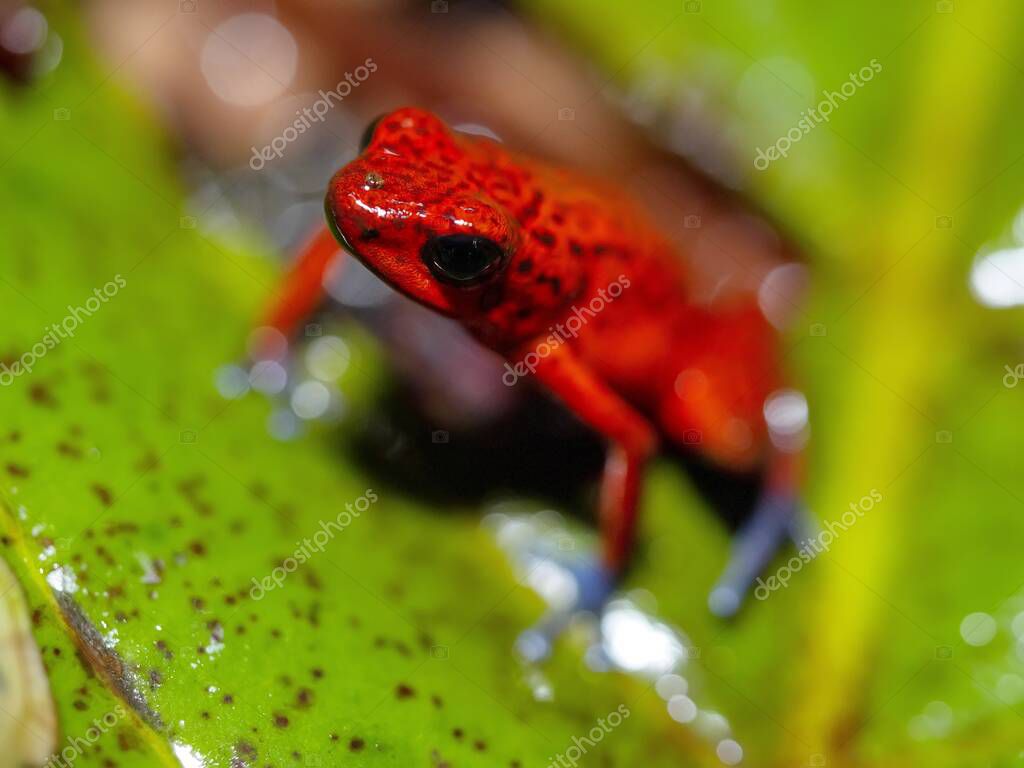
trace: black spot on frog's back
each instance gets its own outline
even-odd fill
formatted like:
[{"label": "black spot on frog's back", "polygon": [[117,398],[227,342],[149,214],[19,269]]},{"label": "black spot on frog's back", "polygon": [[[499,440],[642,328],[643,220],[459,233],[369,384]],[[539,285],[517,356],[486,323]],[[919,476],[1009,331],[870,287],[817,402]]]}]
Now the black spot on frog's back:
[{"label": "black spot on frog's back", "polygon": [[557,243],[557,238],[554,233],[549,230],[543,229],[537,229],[532,232],[532,238],[549,249]]},{"label": "black spot on frog's back", "polygon": [[537,277],[537,281],[538,285],[543,285],[545,284],[550,285],[553,295],[557,297],[561,294],[562,286],[560,277],[554,276],[550,276],[542,274]]}]

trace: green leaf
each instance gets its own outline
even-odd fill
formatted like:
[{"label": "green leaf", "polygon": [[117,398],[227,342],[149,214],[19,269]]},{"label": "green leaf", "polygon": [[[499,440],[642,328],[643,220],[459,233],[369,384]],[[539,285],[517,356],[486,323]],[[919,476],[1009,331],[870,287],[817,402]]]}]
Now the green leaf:
[{"label": "green leaf", "polygon": [[[539,617],[541,602],[521,586],[476,515],[447,515],[371,482],[339,455],[329,428],[291,444],[278,443],[266,431],[270,404],[260,397],[224,401],[213,387],[216,368],[240,356],[253,318],[277,279],[267,260],[217,243],[194,226],[167,162],[168,151],[150,123],[84,55],[72,28],[66,28],[65,60],[53,80],[30,92],[2,96],[0,147],[5,182],[0,191],[0,303],[4,308],[0,507],[6,532],[4,554],[22,584],[57,706],[62,747],[76,752],[75,765],[338,765],[544,765],[623,704],[630,713],[601,753],[618,764],[672,765],[709,749],[671,724],[651,690],[627,678],[581,673],[578,650],[564,651],[544,672],[556,692],[553,702],[537,701],[511,650],[516,633]],[[356,341],[344,389],[354,400],[376,380],[374,354]]]}]

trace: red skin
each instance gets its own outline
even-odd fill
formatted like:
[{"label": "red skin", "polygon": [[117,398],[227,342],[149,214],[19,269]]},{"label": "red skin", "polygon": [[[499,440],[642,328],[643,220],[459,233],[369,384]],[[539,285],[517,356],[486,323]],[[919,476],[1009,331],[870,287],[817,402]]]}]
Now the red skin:
[{"label": "red skin", "polygon": [[[599,502],[605,565],[615,574],[626,566],[632,546],[643,467],[662,439],[696,451],[723,467],[740,470],[769,469],[769,484],[788,491],[795,482],[793,463],[772,451],[762,411],[765,398],[781,385],[776,335],[751,295],[735,297],[728,305],[710,308],[692,300],[685,261],[632,202],[612,186],[507,150],[489,139],[455,133],[429,112],[405,107],[381,119],[366,150],[332,177],[326,197],[327,216],[364,264],[396,290],[460,322],[474,337],[509,360],[509,371],[527,372],[521,362],[532,362],[532,376],[610,444]],[[484,235],[502,246],[507,262],[477,287],[456,287],[438,281],[419,255],[429,237],[452,234]],[[338,249],[326,229],[307,248],[268,321],[287,334],[320,302],[320,278]]]}]

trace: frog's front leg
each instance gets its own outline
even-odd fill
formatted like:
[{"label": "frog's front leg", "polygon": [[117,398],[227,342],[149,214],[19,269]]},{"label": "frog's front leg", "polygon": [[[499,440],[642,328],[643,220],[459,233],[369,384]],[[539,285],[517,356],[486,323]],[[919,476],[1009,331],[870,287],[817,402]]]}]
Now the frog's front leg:
[{"label": "frog's front leg", "polygon": [[[583,422],[608,440],[609,446],[601,483],[599,516],[603,553],[567,567],[576,580],[577,596],[571,609],[547,616],[541,623],[521,635],[517,644],[521,653],[531,661],[541,660],[549,654],[554,640],[576,612],[600,612],[627,567],[633,548],[642,475],[646,461],[656,449],[656,433],[647,420],[587,368],[567,346],[561,346],[540,361],[535,371],[536,377]],[[521,351],[534,349],[528,346]]]},{"label": "frog's front leg", "polygon": [[326,272],[341,254],[341,248],[328,226],[321,225],[302,247],[279,291],[274,297],[262,324],[278,330],[286,339],[294,336],[300,325],[313,313],[324,298],[323,280]]}]

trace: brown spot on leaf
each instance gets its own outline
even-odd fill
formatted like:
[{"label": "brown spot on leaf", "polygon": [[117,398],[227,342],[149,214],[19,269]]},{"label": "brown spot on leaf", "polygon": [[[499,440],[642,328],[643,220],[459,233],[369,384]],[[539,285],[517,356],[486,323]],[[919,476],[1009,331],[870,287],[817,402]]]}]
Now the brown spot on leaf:
[{"label": "brown spot on leaf", "polygon": [[110,507],[113,502],[113,495],[109,488],[103,485],[96,483],[91,486],[91,489],[100,501],[105,507]]},{"label": "brown spot on leaf", "polygon": [[212,506],[207,502],[200,498],[199,494],[206,482],[204,477],[197,475],[184,480],[178,484],[178,491],[199,516],[206,517],[211,516],[213,512]]},{"label": "brown spot on leaf", "polygon": [[165,659],[169,660],[173,659],[173,652],[170,650],[165,641],[161,640],[155,641],[155,646],[160,653],[164,656]]},{"label": "brown spot on leaf", "polygon": [[32,384],[29,390],[29,397],[31,401],[37,405],[44,407],[53,408],[57,407],[57,402],[47,387],[43,384],[38,382]]},{"label": "brown spot on leaf", "polygon": [[256,748],[251,744],[245,741],[240,741],[235,744],[234,750],[236,754],[243,762],[243,764],[249,764],[256,759],[257,752]]},{"label": "brown spot on leaf", "polygon": [[160,465],[160,459],[158,454],[154,450],[149,450],[140,458],[135,467],[138,472],[143,474],[158,468]]}]

